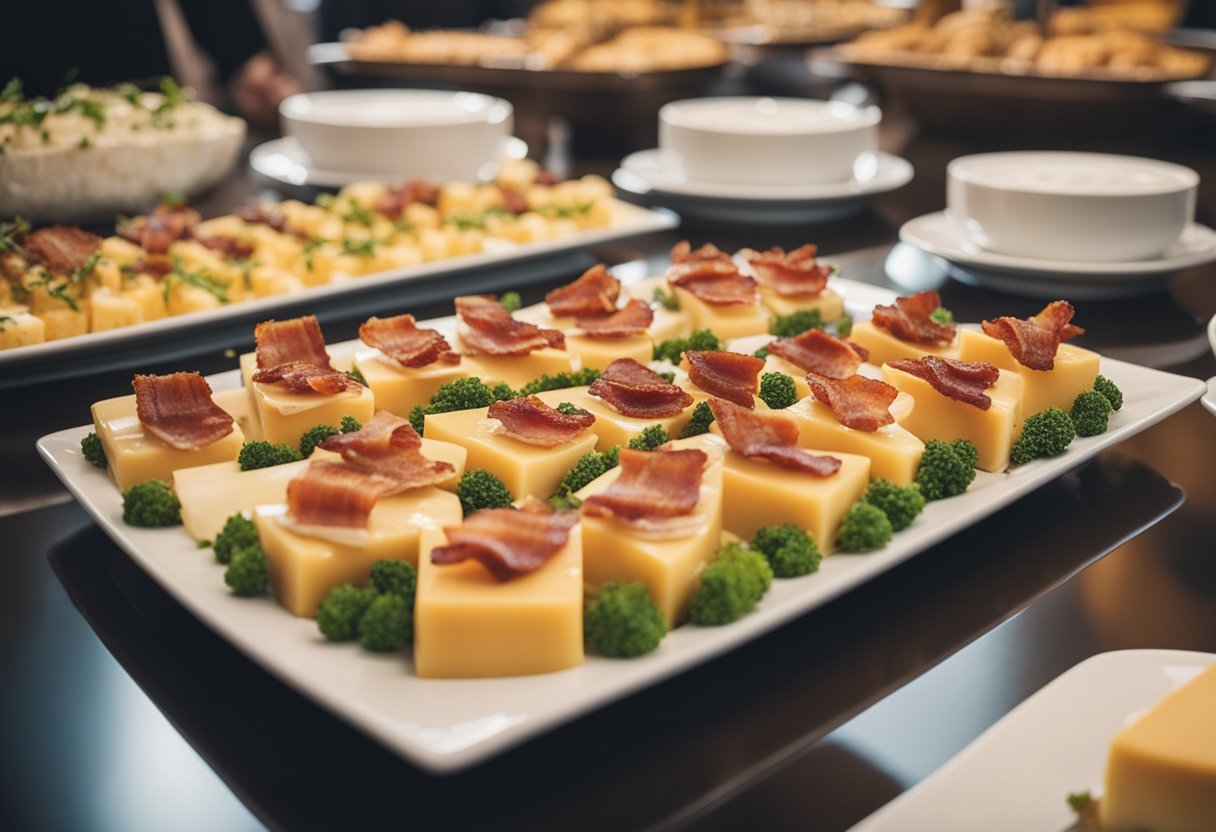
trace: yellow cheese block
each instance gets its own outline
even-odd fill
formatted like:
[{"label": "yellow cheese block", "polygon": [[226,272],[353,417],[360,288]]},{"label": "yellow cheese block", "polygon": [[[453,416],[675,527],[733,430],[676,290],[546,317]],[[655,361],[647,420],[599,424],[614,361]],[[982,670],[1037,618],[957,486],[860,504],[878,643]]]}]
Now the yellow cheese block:
[{"label": "yellow cheese block", "polygon": [[[671,628],[684,618],[688,603],[697,588],[699,576],[705,565],[713,559],[720,547],[723,524],[723,469],[717,453],[703,473],[700,495],[695,512],[701,519],[701,525],[688,536],[667,540],[652,540],[611,519],[584,515],[581,522],[584,539],[584,569],[587,586],[597,589],[610,581],[644,581]],[[620,467],[607,472],[575,494],[583,500],[604,490],[620,476]],[[683,439],[673,445],[676,449],[700,446]]]},{"label": "yellow cheese block", "polygon": [[417,566],[420,534],[423,530],[458,524],[463,516],[459,500],[453,493],[432,487],[426,487],[380,498],[369,515],[367,543],[359,547],[297,533],[279,521],[288,511],[285,504],[259,505],[252,511],[260,542],[268,560],[270,589],[275,598],[295,616],[311,618],[330,589],[347,583],[362,585],[368,581],[372,564],[383,559],[405,560]]},{"label": "yellow cheese block", "polygon": [[783,296],[770,287],[759,286],[761,302],[773,315],[786,316],[801,311],[816,309],[820,311],[822,319],[825,323],[837,320],[844,315],[844,302],[842,297],[828,288],[816,295],[798,296]]},{"label": "yellow cheese block", "polygon": [[868,362],[877,366],[899,359],[916,359],[930,354],[948,358],[958,358],[958,335],[951,344],[944,346],[926,345],[902,341],[869,321],[854,324],[849,340],[861,346],[870,352]]},{"label": "yellow cheese block", "polygon": [[483,380],[490,384],[501,381],[516,389],[543,375],[554,375],[561,372],[572,372],[582,368],[578,357],[569,351],[546,347],[521,356],[498,356],[478,353],[464,359],[472,358],[476,365],[481,368]]},{"label": "yellow cheese block", "polygon": [[679,308],[687,317],[691,330],[709,329],[722,340],[761,334],[768,332],[771,315],[767,309],[758,302],[748,305],[715,306],[705,303],[690,292],[680,287],[670,287],[669,291],[679,304]]},{"label": "yellow cheese block", "polygon": [[234,460],[180,469],[173,473],[173,488],[181,503],[182,522],[186,532],[196,540],[214,540],[232,514],[249,512],[258,505],[283,503],[286,499],[287,486],[291,479],[301,473],[308,464],[305,460],[249,471],[241,471],[238,462]]},{"label": "yellow cheese block", "polygon": [[1172,692],[1116,735],[1110,749],[1105,778],[1105,793],[1100,802],[1101,829],[1117,832],[1148,830],[1155,832],[1210,832],[1216,826],[1216,663],[1188,683]]},{"label": "yellow cheese block", "polygon": [[414,617],[414,661],[417,674],[425,678],[469,678],[515,676],[554,672],[580,665],[583,660],[583,556],[580,526],[573,526],[566,543],[544,566],[530,574],[500,582],[476,561],[439,566],[430,562],[430,550],[447,542],[442,529],[427,529],[422,536]]},{"label": "yellow cheese block", "polygon": [[287,444],[298,449],[301,436],[317,425],[338,426],[344,416],[349,415],[365,423],[373,416],[376,408],[374,395],[370,388],[360,387],[332,396],[284,391],[273,386],[252,382],[251,378],[256,369],[256,358],[253,352],[241,356],[240,363],[243,378],[264,439],[274,444]]},{"label": "yellow cheese block", "polygon": [[[765,459],[747,458],[731,450],[721,435],[710,433],[693,438],[707,448],[726,452],[723,460],[724,472],[723,524],[725,530],[744,540],[750,540],[758,529],[765,526],[792,523],[808,531],[824,555],[835,551],[836,533],[841,520],[850,507],[861,498],[869,484],[871,463],[867,457],[841,452],[822,452],[841,460],[842,466],[835,475],[822,478],[780,467]],[[818,453],[822,449],[807,449]]]},{"label": "yellow cheese block", "polygon": [[212,400],[233,418],[241,431],[246,443],[262,439],[260,423],[254,410],[252,401],[243,388],[234,388],[213,393]]},{"label": "yellow cheese block", "polygon": [[641,336],[621,338],[595,338],[569,334],[566,339],[566,349],[580,360],[582,367],[604,370],[614,361],[621,358],[631,358],[645,365],[651,361],[653,356],[653,343],[649,336]]},{"label": "yellow cheese block", "polygon": [[651,338],[656,342],[688,336],[693,330],[690,318],[682,309],[669,309],[654,302],[655,289],[661,289],[671,297],[671,292],[664,277],[657,276],[644,279],[636,283],[627,284],[622,287],[622,294],[626,299],[636,298],[651,303],[655,316],[650,329]]},{"label": "yellow cheese block", "polygon": [[0,308],[0,350],[44,342],[46,338],[46,327],[42,319],[29,312],[27,307]]},{"label": "yellow cheese block", "polygon": [[130,395],[99,401],[91,406],[96,433],[102,444],[108,463],[108,467],[120,490],[124,491],[133,485],[151,479],[159,479],[168,484],[173,482],[173,472],[177,469],[236,459],[244,440],[239,428],[235,423],[231,433],[202,448],[195,450],[182,450],[171,447],[145,432],[136,412],[136,396]]},{"label": "yellow cheese block", "polygon": [[487,416],[488,407],[426,416],[424,433],[427,438],[462,445],[467,451],[466,465],[469,470],[487,469],[500,478],[516,500],[530,495],[544,499],[553,494],[565,475],[578,459],[596,446],[595,426],[569,441],[550,448],[525,443],[497,433],[501,423]]},{"label": "yellow cheese block", "polygon": [[996,383],[985,391],[992,401],[990,408],[985,410],[940,394],[928,382],[885,364],[882,369],[883,380],[914,398],[915,406],[909,414],[900,420],[900,424],[923,441],[934,439],[949,441],[961,438],[971,440],[978,453],[977,467],[986,471],[1002,471],[1008,467],[1012,444],[1021,432],[1023,379],[1018,373],[1001,370]]},{"label": "yellow cheese block", "polygon": [[870,476],[874,479],[884,478],[902,487],[910,485],[914,480],[924,448],[924,443],[900,424],[894,423],[870,432],[852,429],[840,423],[830,407],[810,396],[799,401],[785,411],[797,420],[799,427],[799,446],[822,451],[859,454],[871,460]]},{"label": "yellow cheese block", "polygon": [[761,372],[761,376],[766,373],[781,373],[794,378],[797,396],[801,399],[812,394],[806,379],[806,371],[789,361],[779,356],[771,354],[765,357],[765,366]]},{"label": "yellow cheese block", "polygon": [[1023,417],[1032,415],[1053,406],[1069,412],[1077,395],[1092,388],[1099,372],[1100,357],[1097,353],[1065,343],[1060,345],[1056,355],[1054,368],[1048,372],[1025,367],[1012,356],[1004,342],[981,332],[963,330],[960,337],[959,358],[965,361],[981,361],[990,363],[1004,370],[1016,371],[1024,380],[1022,411]]},{"label": "yellow cheese block", "polygon": [[144,320],[143,309],[138,301],[120,292],[102,286],[90,295],[90,331],[97,332],[134,325]]},{"label": "yellow cheese block", "polygon": [[415,368],[405,367],[383,355],[378,349],[366,349],[356,354],[354,364],[366,380],[374,396],[377,410],[386,410],[406,419],[416,406],[427,405],[438,388],[444,384],[466,377],[480,375],[481,369],[468,357],[463,357],[459,364],[436,362],[424,367]]},{"label": "yellow cheese block", "polygon": [[552,408],[565,401],[591,412],[597,420],[590,430],[599,438],[594,449],[603,452],[617,446],[626,447],[629,441],[651,425],[658,424],[663,426],[674,439],[689,421],[694,404],[675,416],[659,418],[638,418],[621,414],[605,402],[587,392],[587,386],[542,392],[537,396]]}]

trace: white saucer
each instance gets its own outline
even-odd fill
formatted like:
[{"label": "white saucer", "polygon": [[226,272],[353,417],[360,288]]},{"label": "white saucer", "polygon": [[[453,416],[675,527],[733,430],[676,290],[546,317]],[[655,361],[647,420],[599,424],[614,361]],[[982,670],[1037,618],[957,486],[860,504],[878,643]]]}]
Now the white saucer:
[{"label": "white saucer", "polygon": [[1135,296],[1157,291],[1178,271],[1216,260],[1216,231],[1196,223],[1190,224],[1177,241],[1157,259],[1139,261],[1104,263],[1049,260],[1013,256],[986,251],[971,243],[962,227],[942,211],[912,219],[901,227],[899,236],[902,241],[948,261],[952,265],[951,274],[964,282],[1033,297],[1057,298],[1065,294],[1078,300]]},{"label": "white saucer", "polygon": [[[311,160],[292,137],[283,137],[260,144],[251,151],[249,165],[259,175],[274,182],[293,187],[340,188],[358,181],[373,181],[396,182],[403,178],[400,172],[373,173],[329,170],[313,167]],[[509,137],[504,140],[500,155],[523,159],[527,152],[527,146],[521,139]],[[491,179],[496,162],[488,162],[482,173],[482,179]]]},{"label": "white saucer", "polygon": [[694,181],[687,179],[674,155],[652,148],[626,156],[612,176],[612,181],[621,191],[643,197],[684,214],[717,221],[753,224],[789,224],[832,220],[859,212],[873,196],[897,189],[912,179],[912,165],[902,158],[886,153],[868,154],[858,162],[853,180],[825,185],[785,186],[740,185]]}]

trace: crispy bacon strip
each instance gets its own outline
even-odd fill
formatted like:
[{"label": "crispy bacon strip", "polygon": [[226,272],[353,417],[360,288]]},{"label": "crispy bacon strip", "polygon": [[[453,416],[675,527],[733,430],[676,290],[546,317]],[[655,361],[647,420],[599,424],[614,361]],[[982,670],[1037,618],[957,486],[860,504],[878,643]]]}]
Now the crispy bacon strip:
[{"label": "crispy bacon strip", "polygon": [[201,221],[201,215],[195,210],[184,205],[171,205],[167,203],[159,203],[150,214],[134,217],[122,223],[116,230],[119,235],[139,245],[146,251],[153,254],[166,254],[172,243],[188,235],[191,229]]},{"label": "crispy bacon strip", "polygon": [[282,364],[266,369],[257,370],[250,379],[256,383],[270,385],[292,392],[303,393],[314,393],[324,395],[335,395],[360,388],[360,384],[345,373],[333,369],[321,367],[304,362],[297,361]]},{"label": "crispy bacon strip", "polygon": [[174,266],[173,260],[169,256],[161,254],[149,254],[132,264],[132,271],[136,274],[148,274],[158,278],[162,278],[173,270]]},{"label": "crispy bacon strip", "polygon": [[706,351],[686,351],[685,356],[689,364],[689,377],[692,382],[710,394],[750,409],[754,408],[754,396],[758,389],[759,375],[765,364],[764,360],[751,356],[728,352]]},{"label": "crispy bacon strip", "polygon": [[689,393],[633,359],[623,358],[612,362],[605,370],[599,379],[593,382],[588,391],[592,395],[600,398],[623,415],[639,418],[658,418],[676,415],[693,403],[693,397]]},{"label": "crispy bacon strip", "polygon": [[934,291],[925,291],[906,297],[898,298],[892,306],[881,305],[874,308],[872,318],[873,324],[903,341],[927,345],[949,345],[955,337],[956,326],[937,323],[928,316],[941,305],[940,295]]},{"label": "crispy bacon strip", "polygon": [[216,252],[226,259],[247,259],[254,253],[254,245],[248,241],[232,236],[211,235],[202,237],[196,235],[194,239],[205,247]]},{"label": "crispy bacon strip", "polygon": [[303,472],[288,482],[287,503],[289,516],[301,525],[366,529],[373,508],[377,500],[394,489],[393,481],[379,475],[363,472],[344,463],[332,460],[317,460],[310,463]]},{"label": "crispy bacon strip", "polygon": [[264,224],[277,231],[285,231],[286,219],[278,207],[270,203],[248,204],[237,211],[237,216],[246,223],[253,224]]},{"label": "crispy bacon strip", "polygon": [[580,408],[574,414],[565,414],[549,406],[536,396],[527,396],[493,403],[488,410],[488,416],[499,421],[502,425],[501,434],[528,444],[544,447],[553,447],[573,440],[594,424],[596,418],[589,412]]},{"label": "crispy bacon strip", "polygon": [[610,315],[594,318],[579,318],[575,322],[581,334],[587,337],[607,339],[636,337],[647,333],[654,318],[654,313],[650,305],[640,299],[632,299],[624,307]]},{"label": "crispy bacon strip", "polygon": [[494,298],[486,296],[464,296],[455,298],[457,314],[463,327],[460,333],[462,341],[474,350],[491,355],[523,355],[546,347],[565,348],[564,336],[560,331],[542,328],[532,324],[516,320]]},{"label": "crispy bacon strip", "polygon": [[890,362],[889,366],[925,380],[939,393],[949,398],[972,405],[986,411],[991,407],[991,399],[984,391],[996,383],[999,376],[998,368],[986,362],[966,362],[929,355],[918,359],[902,359]]},{"label": "crispy bacon strip", "polygon": [[841,461],[836,457],[814,455],[798,447],[799,428],[795,418],[781,411],[752,411],[721,399],[709,399],[709,406],[724,437],[734,451],[744,456],[765,458],[779,466],[821,478],[833,475],[840,469]]},{"label": "crispy bacon strip", "polygon": [[80,268],[100,246],[102,241],[101,237],[77,227],[63,226],[56,225],[36,230],[25,235],[21,243],[22,248],[31,259],[58,275],[68,275]]},{"label": "crispy bacon strip", "polygon": [[234,426],[233,418],[213,402],[211,387],[198,372],[180,372],[167,375],[136,375],[133,380],[138,418],[145,431],[170,447],[180,450],[199,450],[232,433]]},{"label": "crispy bacon strip", "polygon": [[530,497],[518,509],[483,509],[468,516],[461,525],[444,528],[449,544],[431,549],[431,562],[437,564],[453,564],[472,559],[479,561],[498,581],[505,581],[534,572],[544,566],[567,542],[570,531],[580,518],[577,511],[556,512],[548,504]]},{"label": "crispy bacon strip", "polygon": [[886,425],[892,424],[895,420],[888,409],[899,393],[896,388],[882,381],[855,374],[843,379],[809,372],[806,378],[814,396],[829,407],[839,422],[849,428],[867,432],[874,432]]},{"label": "crispy bacon strip", "polygon": [[514,214],[521,214],[526,212],[529,206],[526,199],[523,194],[513,188],[505,187],[500,187],[500,191],[502,196],[504,210]]},{"label": "crispy bacon strip", "polygon": [[1036,370],[1046,371],[1054,369],[1054,359],[1060,343],[1082,334],[1086,330],[1071,323],[1075,310],[1069,302],[1061,300],[1050,303],[1038,314],[1026,320],[1006,316],[982,322],[983,331],[990,336],[1004,341],[1011,354],[1024,366]]},{"label": "crispy bacon strip", "polygon": [[432,206],[437,204],[440,191],[440,187],[420,179],[414,179],[397,186],[390,187],[378,201],[375,207],[376,211],[392,218],[399,218],[409,203],[418,202]]},{"label": "crispy bacon strip", "polygon": [[782,248],[774,247],[764,252],[759,252],[746,247],[737,254],[748,263],[762,286],[773,289],[778,295],[803,297],[818,295],[826,288],[828,278],[833,273],[834,267],[816,262],[817,245],[807,244],[787,253]]},{"label": "crispy bacon strip", "polygon": [[300,362],[327,369],[332,367],[319,324],[315,314],[282,321],[264,321],[255,326],[255,338],[257,366],[261,369],[269,369],[292,362]]},{"label": "crispy bacon strip", "polygon": [[757,303],[756,280],[742,274],[729,256],[711,244],[692,251],[686,241],[676,245],[672,251],[672,263],[667,272],[666,278],[670,284],[687,290],[706,304],[717,306],[748,305]]},{"label": "crispy bacon strip", "polygon": [[778,339],[768,344],[768,352],[784,359],[804,370],[832,378],[846,378],[855,374],[860,364],[868,358],[869,352],[860,346],[819,329],[812,329],[792,338]]},{"label": "crispy bacon strip", "polygon": [[579,318],[593,318],[608,315],[615,312],[621,286],[620,281],[609,274],[604,264],[597,264],[589,269],[573,282],[553,290],[546,294],[545,300],[551,314],[555,316],[573,316]]},{"label": "crispy bacon strip", "polygon": [[364,473],[375,474],[391,481],[393,486],[387,494],[439,483],[449,478],[456,470],[450,463],[429,459],[421,453],[422,440],[409,422],[387,411],[379,411],[358,431],[329,436],[318,444],[322,449],[339,453],[349,466]]},{"label": "crispy bacon strip", "polygon": [[702,451],[693,449],[643,452],[623,448],[620,454],[620,475],[607,488],[583,501],[582,511],[591,516],[608,517],[626,525],[642,529],[660,527],[674,518],[692,515],[699,501],[702,473],[709,457]]},{"label": "crispy bacon strip", "polygon": [[404,314],[388,318],[372,317],[360,326],[359,334],[362,341],[405,367],[417,368],[427,366],[441,360],[448,361],[447,356],[454,356],[456,364],[460,360],[458,355],[452,352],[450,345],[441,333],[433,329],[417,328],[414,315]]}]

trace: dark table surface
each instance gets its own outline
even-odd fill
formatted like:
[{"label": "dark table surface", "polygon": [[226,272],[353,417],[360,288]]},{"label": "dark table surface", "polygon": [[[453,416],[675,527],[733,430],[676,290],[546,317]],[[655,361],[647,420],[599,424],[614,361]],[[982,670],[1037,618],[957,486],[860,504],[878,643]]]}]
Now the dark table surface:
[{"label": "dark table surface", "polygon": [[[0,828],[13,829],[151,830],[275,828],[552,828],[843,829],[918,782],[1031,693],[1077,662],[1099,651],[1141,647],[1216,650],[1216,421],[1198,403],[872,582],[717,660],[595,712],[458,776],[439,778],[421,773],[270,676],[182,609],[97,529],[37,458],[32,444],[39,435],[87,421],[90,401],[128,389],[129,371],[5,391],[0,430]],[[593,250],[594,258],[650,271],[680,237],[732,249],[816,242],[851,278],[907,290],[936,286],[960,320],[1035,312],[1042,302],[978,289],[950,280],[929,260],[887,275],[884,267],[901,222],[944,205],[944,166],[957,155],[1006,145],[923,135],[896,114],[884,126],[882,145],[914,162],[917,179],[854,219],[812,228],[773,229],[695,225]],[[1111,355],[1199,378],[1216,375],[1202,327],[1216,311],[1216,265],[1184,272],[1165,292],[1140,299],[1078,302],[1085,344]],[[1137,144],[1094,138],[1089,144],[1184,162],[1203,175],[1197,219],[1216,224],[1216,157],[1211,134],[1180,120],[1181,127]],[[201,205],[207,215],[229,210],[261,187],[242,169]],[[212,373],[236,366],[232,355],[214,348],[190,360],[190,368]],[[326,325],[331,341],[354,337],[358,320]],[[524,290],[525,301],[576,275],[572,270]],[[183,369],[149,355],[142,372]],[[447,303],[416,307],[419,318],[449,312]],[[608,170],[605,164],[576,158],[575,170]]]}]

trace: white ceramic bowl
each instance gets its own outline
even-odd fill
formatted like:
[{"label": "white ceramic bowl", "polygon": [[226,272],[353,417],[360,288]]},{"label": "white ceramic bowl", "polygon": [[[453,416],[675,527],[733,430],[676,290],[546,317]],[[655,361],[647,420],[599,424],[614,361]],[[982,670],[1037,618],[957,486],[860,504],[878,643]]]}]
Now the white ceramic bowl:
[{"label": "white ceramic bowl", "polygon": [[511,134],[513,123],[513,109],[507,101],[475,93],[422,90],[342,90],[300,94],[285,99],[279,107],[284,134],[294,138],[316,168],[374,174],[394,173],[404,177],[417,176],[443,180],[475,181],[480,167],[496,159],[501,141]]},{"label": "white ceramic bowl", "polygon": [[839,183],[851,180],[857,158],[876,149],[876,130],[882,114],[877,107],[858,108],[848,104],[800,99],[753,97],[728,97],[683,100],[670,103],[660,109],[659,148],[676,153],[690,181],[739,185],[809,185]]},{"label": "white ceramic bowl", "polygon": [[1008,255],[1070,261],[1121,262],[1156,259],[1182,232],[1193,217],[1199,176],[1194,170],[1178,165],[1145,158],[1093,153],[1027,151],[971,155],[955,159],[947,167],[947,204],[950,215],[964,227],[971,242],[987,250]]}]

